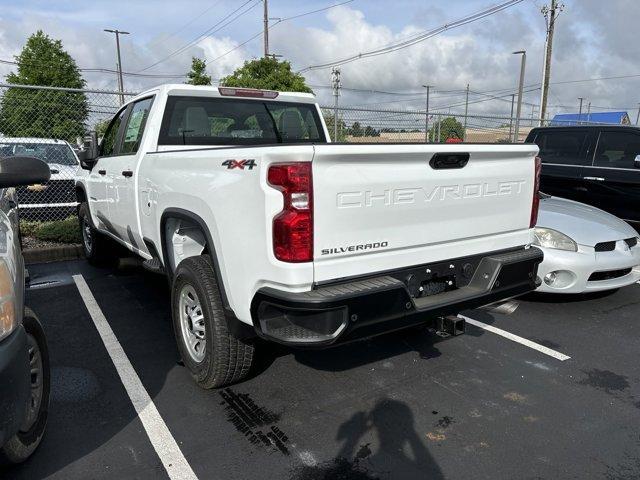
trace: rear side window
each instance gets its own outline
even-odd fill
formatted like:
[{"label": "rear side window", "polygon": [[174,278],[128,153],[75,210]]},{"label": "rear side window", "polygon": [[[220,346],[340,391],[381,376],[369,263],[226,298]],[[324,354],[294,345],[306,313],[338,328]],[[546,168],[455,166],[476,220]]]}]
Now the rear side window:
[{"label": "rear side window", "polygon": [[312,104],[308,104],[254,100],[172,96],[167,101],[159,139],[159,145],[256,145],[263,144],[324,142],[325,139],[316,107]]},{"label": "rear side window", "polygon": [[575,131],[559,130],[557,131],[550,130],[540,132],[536,137],[535,142],[538,146],[540,150],[539,155],[544,163],[574,165],[583,165],[586,161],[583,152],[583,146],[587,135],[585,131]]},{"label": "rear side window", "polygon": [[594,166],[616,168],[623,168],[634,169],[634,160],[637,155],[640,155],[640,135],[629,132],[625,132],[603,131],[600,136],[594,159]]},{"label": "rear side window", "polygon": [[124,136],[120,152],[122,154],[127,154],[136,153],[139,147],[142,137],[153,99],[154,98],[147,98],[134,103],[131,109],[124,132]]},{"label": "rear side window", "polygon": [[107,156],[116,155],[118,152],[117,144],[118,134],[126,109],[122,109],[114,118],[109,125],[101,143],[100,156]]}]

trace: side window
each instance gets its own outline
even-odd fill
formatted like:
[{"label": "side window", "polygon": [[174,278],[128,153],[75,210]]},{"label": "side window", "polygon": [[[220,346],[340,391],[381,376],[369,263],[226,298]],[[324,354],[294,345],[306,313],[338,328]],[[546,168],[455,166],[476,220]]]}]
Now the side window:
[{"label": "side window", "polygon": [[538,134],[535,141],[540,150],[539,154],[543,163],[575,165],[582,165],[586,163],[583,153],[583,147],[586,137],[586,132],[582,131],[576,131],[558,130],[560,131],[547,130]]},{"label": "side window", "polygon": [[635,156],[640,155],[640,135],[629,132],[625,132],[603,131],[600,136],[594,159],[594,166],[617,168],[624,168],[633,169]]},{"label": "side window", "polygon": [[105,133],[101,143],[100,156],[108,156],[118,154],[117,145],[118,133],[124,116],[126,111],[126,108],[119,112],[109,125]]},{"label": "side window", "polygon": [[140,144],[153,99],[153,97],[134,102],[124,132],[124,136],[120,152],[120,154],[128,154],[137,152]]}]

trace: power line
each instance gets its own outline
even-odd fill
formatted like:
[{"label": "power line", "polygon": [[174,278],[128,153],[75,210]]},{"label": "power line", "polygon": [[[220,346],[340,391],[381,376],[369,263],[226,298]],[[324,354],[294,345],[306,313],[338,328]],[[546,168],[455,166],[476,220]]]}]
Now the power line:
[{"label": "power line", "polygon": [[322,69],[353,62],[361,59],[390,53],[413,45],[444,32],[476,21],[499,12],[522,2],[524,0],[511,0],[495,6],[485,9],[452,22],[443,25],[436,28],[414,36],[404,41],[374,50],[363,52],[337,60],[316,65],[312,65],[302,69],[297,73],[301,73],[312,70]]},{"label": "power line", "polygon": [[[186,77],[186,74],[160,73],[152,74],[146,74],[122,71],[123,76],[128,76],[150,78],[182,78]],[[90,73],[118,73],[118,70],[106,68],[78,68],[78,71]],[[37,63],[26,63],[26,65],[50,68],[59,66],[59,64],[53,63],[39,62]],[[19,65],[18,62],[0,59],[0,64],[15,65]],[[25,64],[25,61],[20,63]]]},{"label": "power line", "polygon": [[171,33],[166,36],[165,38],[161,39],[151,42],[148,46],[156,45],[161,43],[165,43],[172,37],[183,30],[188,26],[192,24],[197,20],[207,13],[222,2],[222,0],[218,0],[197,15],[193,17],[187,22]]},{"label": "power line", "polygon": [[[203,39],[219,31],[247,13],[258,5],[263,0],[247,0],[237,8],[227,15],[204,32],[199,35],[191,41],[152,64],[138,71],[138,73],[145,71],[165,61],[174,56],[183,52]],[[223,23],[250,3],[254,3],[245,10],[242,11],[225,23]]]},{"label": "power line", "polygon": [[[331,9],[346,4],[351,3],[356,0],[346,0],[346,1],[322,8],[307,12],[280,19],[276,22],[269,25],[266,30],[269,31],[274,27],[284,22]],[[205,62],[214,62],[220,59],[238,49],[247,44],[256,38],[264,34],[264,30],[260,30],[253,35],[249,38],[231,49],[223,53],[217,57],[213,59],[205,59]]]}]

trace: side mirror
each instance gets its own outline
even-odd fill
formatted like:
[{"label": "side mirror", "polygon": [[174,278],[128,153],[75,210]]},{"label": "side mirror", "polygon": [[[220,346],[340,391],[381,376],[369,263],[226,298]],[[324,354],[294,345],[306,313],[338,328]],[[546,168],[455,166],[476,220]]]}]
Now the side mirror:
[{"label": "side mirror", "polygon": [[33,157],[12,156],[10,157],[0,158],[0,188],[5,188],[22,185],[29,185],[47,182],[50,178],[51,173],[48,164],[41,160]]},{"label": "side mirror", "polygon": [[634,167],[638,169],[640,169],[640,155],[636,155],[634,159]]},{"label": "side mirror", "polygon": [[84,139],[83,149],[78,152],[78,158],[83,169],[90,170],[92,169],[98,156],[98,139],[96,131],[90,131]]}]

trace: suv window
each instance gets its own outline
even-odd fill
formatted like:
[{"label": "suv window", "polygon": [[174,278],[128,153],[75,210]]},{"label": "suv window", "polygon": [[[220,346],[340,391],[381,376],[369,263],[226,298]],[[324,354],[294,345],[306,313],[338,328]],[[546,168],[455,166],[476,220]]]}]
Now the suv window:
[{"label": "suv window", "polygon": [[124,136],[120,152],[120,154],[128,154],[137,152],[142,137],[153,99],[153,97],[135,102],[131,108],[131,112],[128,118],[126,127],[124,131]]},{"label": "suv window", "polygon": [[316,107],[312,104],[266,101],[257,100],[171,96],[167,102],[159,138],[159,145],[254,145],[276,143],[299,143],[324,142],[325,138]]},{"label": "suv window", "polygon": [[100,156],[108,156],[118,154],[117,142],[118,134],[126,109],[122,109],[114,118],[109,125],[105,133],[101,143]]},{"label": "suv window", "polygon": [[617,168],[624,168],[633,169],[635,156],[640,154],[640,135],[629,132],[625,132],[603,131],[600,136],[594,159],[594,166]]},{"label": "suv window", "polygon": [[539,132],[534,142],[539,146],[540,151],[539,155],[544,163],[556,164],[579,165],[585,164],[587,162],[582,154],[583,146],[587,135],[586,131],[550,130]]}]

